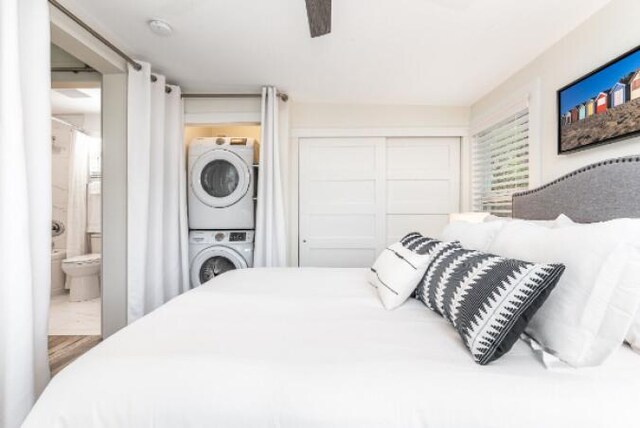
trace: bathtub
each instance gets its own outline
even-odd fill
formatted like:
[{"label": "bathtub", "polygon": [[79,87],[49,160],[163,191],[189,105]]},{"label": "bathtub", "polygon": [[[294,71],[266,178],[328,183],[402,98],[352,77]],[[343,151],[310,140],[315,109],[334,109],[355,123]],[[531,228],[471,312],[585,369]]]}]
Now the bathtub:
[{"label": "bathtub", "polygon": [[62,269],[62,262],[66,257],[66,250],[62,249],[53,249],[51,255],[51,295],[59,295],[64,293],[65,289],[65,274]]}]

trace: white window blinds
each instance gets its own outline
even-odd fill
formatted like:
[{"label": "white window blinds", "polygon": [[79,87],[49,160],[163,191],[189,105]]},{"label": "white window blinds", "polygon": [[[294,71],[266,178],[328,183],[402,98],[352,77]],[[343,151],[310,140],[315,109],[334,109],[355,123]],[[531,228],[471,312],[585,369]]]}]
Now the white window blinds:
[{"label": "white window blinds", "polygon": [[512,194],[528,188],[529,182],[529,118],[528,109],[525,109],[476,134],[473,139],[472,156],[472,183],[473,205],[474,211],[490,212],[498,216],[511,216]]}]

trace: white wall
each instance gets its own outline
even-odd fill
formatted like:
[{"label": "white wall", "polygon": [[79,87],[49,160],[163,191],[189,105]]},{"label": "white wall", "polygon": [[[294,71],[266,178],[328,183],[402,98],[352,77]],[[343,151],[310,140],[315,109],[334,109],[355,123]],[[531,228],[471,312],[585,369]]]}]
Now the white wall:
[{"label": "white wall", "polygon": [[469,109],[465,107],[444,107],[428,106],[357,104],[334,104],[298,103],[292,102],[290,108],[290,125],[292,129],[299,128],[390,128],[445,127],[467,127],[469,122]]},{"label": "white wall", "polygon": [[538,79],[540,84],[540,126],[539,133],[541,144],[541,179],[544,183],[584,165],[608,158],[640,153],[640,137],[565,155],[557,155],[556,90],[640,44],[640,26],[637,19],[640,15],[640,2],[636,0],[613,0],[610,4],[594,15],[525,67],[473,105],[471,109],[471,123],[492,109],[513,92],[532,84]]}]

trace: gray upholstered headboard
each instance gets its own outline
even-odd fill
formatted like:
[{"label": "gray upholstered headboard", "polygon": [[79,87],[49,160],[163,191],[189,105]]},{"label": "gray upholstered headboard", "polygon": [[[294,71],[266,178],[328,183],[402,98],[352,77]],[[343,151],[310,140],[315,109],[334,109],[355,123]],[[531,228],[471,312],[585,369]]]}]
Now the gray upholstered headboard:
[{"label": "gray upholstered headboard", "polygon": [[640,155],[607,160],[583,167],[538,188],[513,194],[513,217],[530,220],[551,220],[564,213],[575,221],[581,223],[587,223],[610,220],[615,218],[640,217]]}]

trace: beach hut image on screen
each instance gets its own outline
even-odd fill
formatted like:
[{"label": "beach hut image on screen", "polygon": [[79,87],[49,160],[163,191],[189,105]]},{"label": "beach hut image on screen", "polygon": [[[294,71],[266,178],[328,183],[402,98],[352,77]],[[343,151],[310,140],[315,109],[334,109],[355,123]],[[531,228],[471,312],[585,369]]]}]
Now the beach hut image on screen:
[{"label": "beach hut image on screen", "polygon": [[577,122],[579,119],[579,114],[578,107],[575,107],[570,110],[571,119],[570,122],[573,123]]},{"label": "beach hut image on screen", "polygon": [[629,98],[628,95],[628,85],[623,81],[618,81],[611,89],[611,96],[610,94],[611,102],[611,108],[616,107],[623,104],[627,102]]},{"label": "beach hut image on screen", "polygon": [[569,111],[562,115],[562,124],[564,125],[568,125],[572,123],[572,113],[573,112]]},{"label": "beach hut image on screen", "polygon": [[639,98],[640,98],[640,70],[635,72],[632,76],[630,80],[630,99],[633,100]]},{"label": "beach hut image on screen", "polygon": [[600,92],[596,98],[596,114],[600,114],[606,112],[608,107],[608,104],[609,94],[605,92]]},{"label": "beach hut image on screen", "polygon": [[595,101],[592,97],[592,99],[590,99],[585,103],[586,111],[586,116],[589,117],[595,114]]},{"label": "beach hut image on screen", "polygon": [[581,120],[585,119],[586,115],[586,104],[580,104],[578,107],[578,119]]}]

